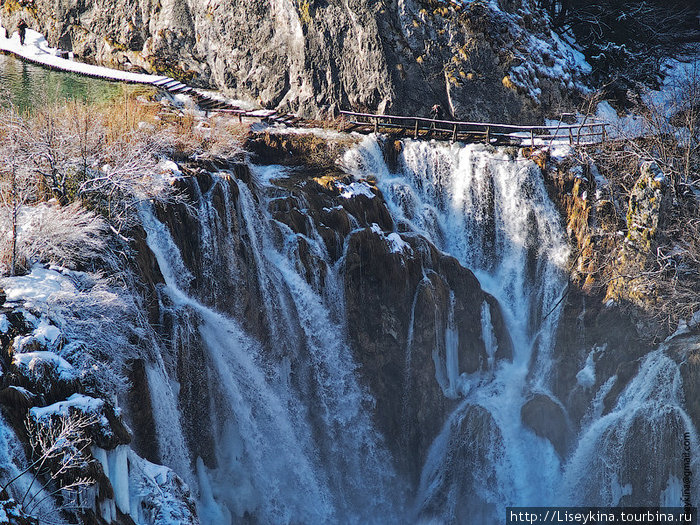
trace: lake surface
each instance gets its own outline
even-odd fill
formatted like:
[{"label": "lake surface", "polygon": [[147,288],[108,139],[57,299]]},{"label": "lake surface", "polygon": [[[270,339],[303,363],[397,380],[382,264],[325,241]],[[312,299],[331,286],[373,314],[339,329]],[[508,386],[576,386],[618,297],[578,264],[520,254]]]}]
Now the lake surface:
[{"label": "lake surface", "polygon": [[30,111],[44,105],[57,102],[62,100],[73,99],[89,102],[105,102],[122,94],[127,84],[118,82],[114,82],[43,68],[37,65],[22,61],[12,56],[0,54],[0,105],[7,105],[11,103],[21,112]]}]

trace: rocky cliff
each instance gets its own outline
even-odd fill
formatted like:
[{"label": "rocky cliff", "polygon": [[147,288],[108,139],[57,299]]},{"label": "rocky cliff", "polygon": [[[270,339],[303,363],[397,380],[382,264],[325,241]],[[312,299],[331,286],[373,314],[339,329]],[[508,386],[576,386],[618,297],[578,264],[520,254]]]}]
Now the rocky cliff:
[{"label": "rocky cliff", "polygon": [[3,25],[13,31],[20,17],[47,36],[50,43],[72,51],[81,59],[121,68],[134,68],[169,75],[197,86],[219,89],[230,96],[311,116],[334,115],[340,109],[427,115],[428,108],[439,102],[454,118],[514,122],[534,122],[553,111],[558,111],[581,86],[588,67],[572,47],[553,33],[548,17],[527,0],[462,4],[432,0],[273,0],[269,2],[162,0],[84,2],[76,0],[17,2],[5,1],[0,9]]}]

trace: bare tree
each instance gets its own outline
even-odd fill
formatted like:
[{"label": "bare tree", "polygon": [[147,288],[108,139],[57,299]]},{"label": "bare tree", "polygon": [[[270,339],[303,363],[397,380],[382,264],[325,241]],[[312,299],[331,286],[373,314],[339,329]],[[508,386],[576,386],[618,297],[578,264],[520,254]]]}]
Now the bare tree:
[{"label": "bare tree", "polygon": [[[90,462],[94,460],[88,450],[92,442],[87,435],[87,430],[99,422],[95,414],[87,414],[76,411],[69,414],[55,414],[47,418],[35,419],[28,415],[25,425],[34,460],[14,477],[4,484],[0,492],[4,492],[11,488],[20,479],[27,474],[31,475],[31,482],[19,495],[18,500],[25,513],[29,515],[45,500],[61,492],[81,490],[95,483],[94,479],[81,474],[85,472]],[[33,488],[37,481],[42,482],[40,486]],[[48,489],[53,486],[53,490]]]},{"label": "bare tree", "polygon": [[18,229],[22,207],[36,196],[36,186],[35,181],[27,167],[28,157],[26,150],[21,146],[26,140],[28,133],[25,121],[13,110],[5,110],[0,118],[0,201],[7,216],[5,218],[9,223],[11,231],[11,240],[9,254],[3,252],[2,257],[9,267],[9,275],[15,275],[19,269],[20,263],[18,259]]}]

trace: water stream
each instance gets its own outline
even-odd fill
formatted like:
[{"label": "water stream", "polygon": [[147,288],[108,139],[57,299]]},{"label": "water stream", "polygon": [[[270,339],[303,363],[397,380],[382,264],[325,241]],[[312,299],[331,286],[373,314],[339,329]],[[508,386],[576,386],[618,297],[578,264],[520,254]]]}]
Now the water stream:
[{"label": "water stream", "polygon": [[[445,396],[455,401],[455,407],[430,447],[415,494],[397,478],[384,438],[375,430],[370,413],[374,399],[360,382],[347,336],[342,280],[343,258],[333,264],[314,225],[304,237],[271,218],[267,205],[281,192],[270,180],[286,176],[283,167],[253,168],[255,183],[250,186],[223,173],[214,176],[212,187],[199,193],[196,208],[210,293],[197,286],[169,229],[147,208],[141,218],[165,280],[164,292],[183,329],[203,342],[207,377],[213,417],[202,424],[214,429],[216,466],[181,452],[181,462],[195,465],[182,474],[196,488],[203,523],[238,523],[253,515],[264,523],[358,523],[423,522],[488,524],[502,522],[505,506],[610,505],[625,503],[667,504],[679,498],[679,471],[664,457],[652,464],[653,482],[642,481],[631,474],[636,450],[652,457],[663,452],[671,434],[689,432],[694,450],[698,446],[692,423],[684,410],[678,365],[660,349],[647,357],[611,412],[603,415],[598,405],[612,383],[603,384],[566,457],[521,421],[521,407],[535,395],[546,395],[563,408],[551,391],[552,356],[569,254],[559,214],[548,197],[540,170],[526,158],[485,147],[405,141],[396,171],[389,170],[376,139],[370,137],[343,158],[344,169],[358,177],[375,177],[399,230],[422,235],[476,273],[482,287],[499,302],[514,347],[512,359],[499,359],[489,304],[477,304],[488,365],[475,373],[460,373],[453,290],[443,340],[444,358],[435,353],[436,377]],[[234,282],[242,278],[231,235],[241,225],[236,234],[247,246],[246,264],[255,270],[244,286],[260,299],[265,334],[253,334],[235,314],[216,307],[216,278]],[[403,374],[410,375],[416,303],[413,298]],[[160,418],[177,430],[181,416],[172,408]]]}]

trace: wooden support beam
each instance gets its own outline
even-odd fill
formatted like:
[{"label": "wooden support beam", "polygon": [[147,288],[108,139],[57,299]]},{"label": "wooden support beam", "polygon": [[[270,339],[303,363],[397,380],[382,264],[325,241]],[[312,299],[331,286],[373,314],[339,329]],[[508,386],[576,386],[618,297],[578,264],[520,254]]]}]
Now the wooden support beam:
[{"label": "wooden support beam", "polygon": [[415,120],[414,131],[414,139],[417,139],[418,137],[418,127],[419,123],[418,119]]}]

